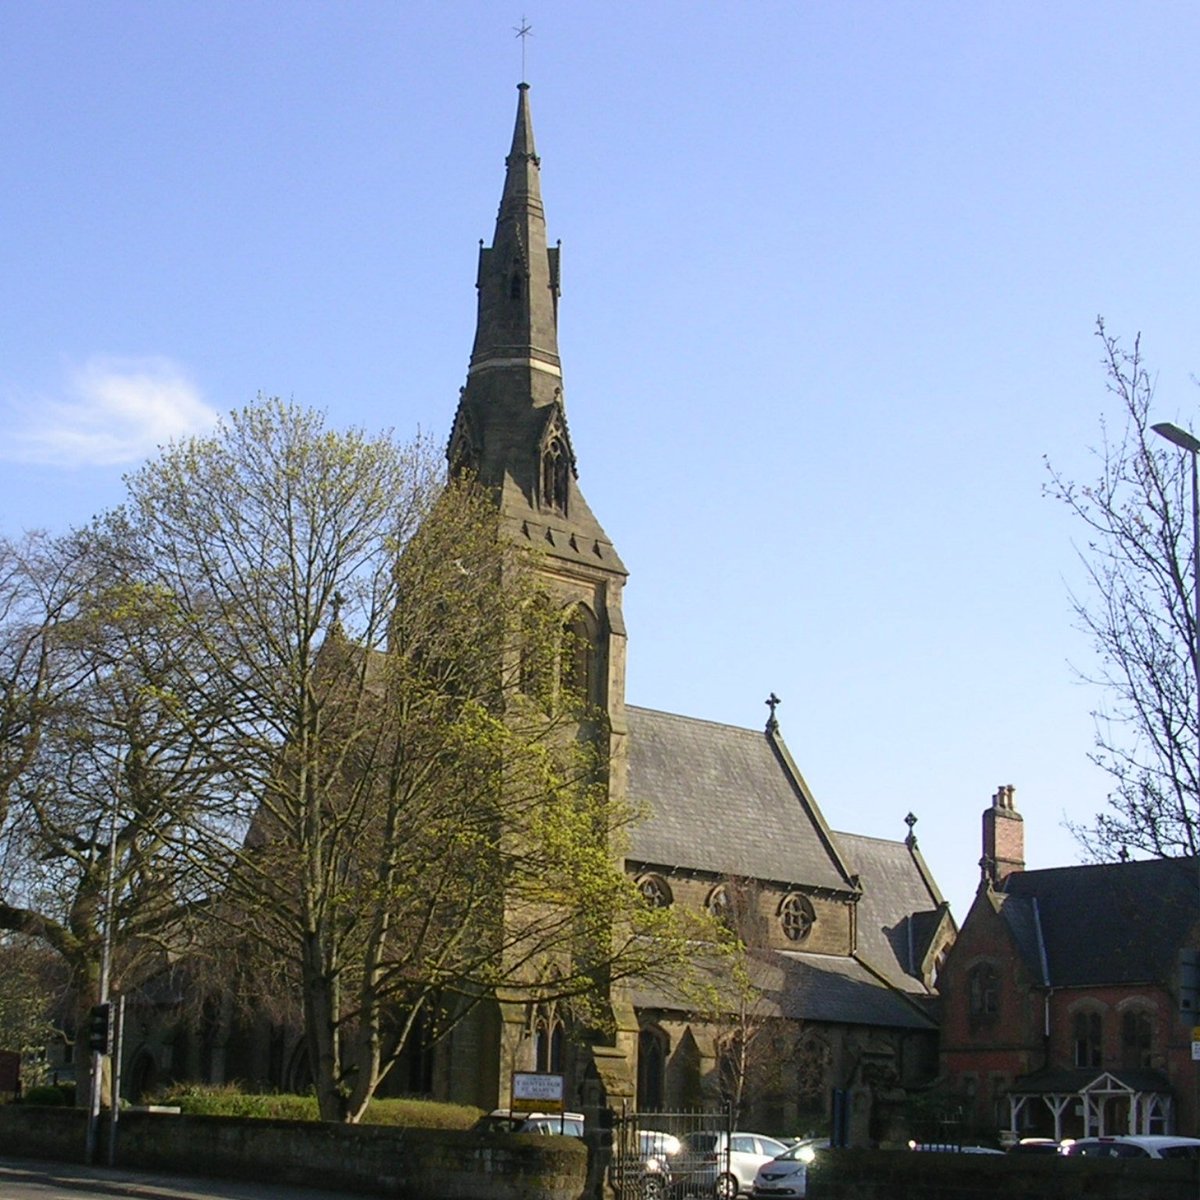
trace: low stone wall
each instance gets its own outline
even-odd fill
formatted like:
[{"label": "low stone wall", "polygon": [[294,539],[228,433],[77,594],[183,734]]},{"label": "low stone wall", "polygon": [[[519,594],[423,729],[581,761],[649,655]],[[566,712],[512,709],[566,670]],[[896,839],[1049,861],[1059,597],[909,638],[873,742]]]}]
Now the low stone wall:
[{"label": "low stone wall", "polygon": [[1175,1160],[1068,1158],[1032,1155],[983,1155],[897,1151],[846,1151],[823,1152],[809,1172],[808,1200],[999,1200],[1162,1200],[1195,1200],[1200,1191],[1200,1162]]},{"label": "low stone wall", "polygon": [[[584,1186],[587,1153],[582,1144],[567,1138],[489,1137],[455,1131],[139,1113],[122,1114],[118,1129],[118,1164],[127,1167],[346,1190],[410,1200],[577,1200]],[[83,1110],[0,1105],[0,1154],[82,1161],[87,1116]],[[107,1146],[107,1123],[101,1127],[101,1150]]]}]

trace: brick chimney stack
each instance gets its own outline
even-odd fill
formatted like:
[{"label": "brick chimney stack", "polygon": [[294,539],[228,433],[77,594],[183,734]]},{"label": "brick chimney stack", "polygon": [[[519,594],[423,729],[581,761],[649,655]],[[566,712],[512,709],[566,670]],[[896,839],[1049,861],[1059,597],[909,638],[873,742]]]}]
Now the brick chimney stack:
[{"label": "brick chimney stack", "polygon": [[991,807],[983,811],[983,855],[980,865],[984,880],[997,887],[1009,874],[1025,870],[1023,819],[1015,809],[1014,799],[1015,789],[1012,785],[999,786],[992,800]]}]

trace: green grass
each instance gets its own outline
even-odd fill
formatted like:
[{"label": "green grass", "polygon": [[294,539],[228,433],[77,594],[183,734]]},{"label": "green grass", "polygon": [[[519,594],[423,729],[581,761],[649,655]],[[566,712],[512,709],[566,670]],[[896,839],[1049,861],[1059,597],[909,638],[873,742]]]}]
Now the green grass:
[{"label": "green grass", "polygon": [[[307,1121],[320,1120],[315,1096],[244,1093],[235,1085],[213,1086],[182,1084],[167,1089],[151,1098],[150,1103],[177,1106],[185,1114]],[[417,1128],[468,1129],[483,1114],[480,1109],[470,1106],[440,1103],[421,1099],[376,1099],[371,1102],[362,1123]]]}]

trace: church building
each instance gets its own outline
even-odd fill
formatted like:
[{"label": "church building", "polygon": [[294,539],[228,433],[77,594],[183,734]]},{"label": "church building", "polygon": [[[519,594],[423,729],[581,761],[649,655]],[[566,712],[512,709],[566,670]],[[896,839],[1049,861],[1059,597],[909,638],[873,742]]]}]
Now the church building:
[{"label": "church building", "polygon": [[[628,574],[616,547],[584,498],[569,424],[557,333],[561,254],[548,241],[527,84],[521,85],[494,237],[478,254],[478,327],[447,446],[450,474],[468,471],[492,491],[506,536],[535,550],[540,589],[570,635],[572,679],[598,711],[610,799],[642,815],[621,850],[624,870],[650,904],[712,914],[729,924],[744,945],[754,1003],[737,1011],[696,1011],[694,1002],[664,985],[612,985],[605,1030],[581,1031],[552,1006],[484,1003],[440,1042],[409,1048],[385,1082],[383,1094],[418,1094],[491,1108],[508,1104],[514,1071],[551,1071],[564,1075],[567,1108],[593,1111],[603,1104],[647,1113],[711,1109],[731,1100],[740,1126],[787,1134],[827,1128],[831,1093],[839,1091],[855,1143],[901,1136],[909,1100],[932,1084],[937,1070],[937,977],[956,926],[918,848],[910,813],[904,837],[890,840],[834,831],[782,739],[772,693],[765,728],[746,729],[625,704],[627,633],[621,605]],[[247,1085],[298,1091],[310,1080],[297,1031],[279,1028],[219,1033],[222,1021],[190,1033],[179,1015],[179,989],[169,980],[144,995],[161,1018],[143,1021],[128,1048],[134,1096],[176,1078],[221,1083],[234,1074]]]},{"label": "church building", "polygon": [[[584,498],[568,423],[557,335],[560,253],[548,243],[527,84],[522,84],[493,243],[479,251],[477,332],[447,451],[451,473],[468,468],[497,494],[501,520],[513,540],[537,548],[545,588],[578,643],[586,647],[588,697],[607,714],[610,794],[648,815],[632,831],[624,865],[651,903],[739,914],[737,932],[746,944],[763,1005],[755,1023],[772,1026],[772,1074],[757,1079],[742,1116],[786,1128],[807,1117],[820,1121],[831,1085],[854,1091],[864,1131],[879,1132],[881,1109],[936,1073],[936,972],[955,925],[911,834],[895,842],[833,832],[782,741],[772,696],[765,730],[747,730],[625,704],[627,633],[620,604],[628,573],[615,547]],[[563,1067],[579,1093],[584,1073],[602,1079],[608,1101],[624,1100],[642,1110],[690,1108],[714,1102],[728,1086],[721,1067],[731,1043],[747,1033],[721,1020],[699,1021],[669,995],[634,988],[611,998],[617,1033],[611,1045],[590,1048],[591,1063],[548,1062],[545,1047],[570,1044],[555,1033],[553,1016],[525,1018],[525,1046],[510,1068]],[[509,1068],[477,1073],[482,1106],[506,1102]]]}]

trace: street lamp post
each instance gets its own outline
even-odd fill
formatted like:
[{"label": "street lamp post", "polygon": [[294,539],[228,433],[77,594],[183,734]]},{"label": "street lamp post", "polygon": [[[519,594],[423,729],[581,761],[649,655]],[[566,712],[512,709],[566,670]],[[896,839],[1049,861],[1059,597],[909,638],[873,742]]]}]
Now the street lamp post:
[{"label": "street lamp post", "polygon": [[[1164,422],[1151,426],[1154,432],[1188,453],[1191,462],[1193,602],[1192,633],[1189,648],[1194,673],[1197,728],[1197,772],[1196,777],[1197,803],[1200,807],[1200,439],[1176,425]],[[1190,993],[1191,1007],[1190,1018],[1192,1022],[1193,1058],[1196,1053],[1196,1036],[1198,1015],[1195,1009],[1195,993]],[[1184,954],[1188,957],[1189,968],[1195,963],[1195,952],[1185,951],[1181,958],[1181,1010],[1184,1006],[1182,999],[1183,990]],[[1193,1119],[1200,1124],[1200,1074],[1196,1080],[1196,1095],[1197,1113]],[[1193,839],[1193,850],[1200,870],[1200,850]]]},{"label": "street lamp post", "polygon": [[1171,423],[1160,423],[1152,426],[1153,431],[1188,453],[1190,457],[1191,468],[1192,520],[1193,615],[1192,635],[1189,647],[1195,681],[1195,695],[1197,727],[1197,764],[1196,787],[1200,795],[1200,465],[1200,440],[1189,432]]}]

